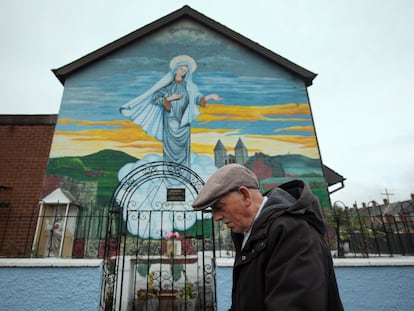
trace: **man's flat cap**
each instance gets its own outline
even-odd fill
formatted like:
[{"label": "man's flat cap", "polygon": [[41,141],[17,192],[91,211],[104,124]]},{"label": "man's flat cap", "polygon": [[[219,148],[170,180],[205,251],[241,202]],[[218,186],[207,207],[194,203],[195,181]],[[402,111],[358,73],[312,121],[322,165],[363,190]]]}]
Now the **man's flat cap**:
[{"label": "man's flat cap", "polygon": [[211,175],[194,201],[192,205],[193,209],[197,211],[202,210],[213,205],[220,197],[237,188],[243,186],[250,188],[259,189],[259,182],[255,174],[250,170],[244,166],[239,164],[231,164],[223,166],[219,169],[212,175]]}]

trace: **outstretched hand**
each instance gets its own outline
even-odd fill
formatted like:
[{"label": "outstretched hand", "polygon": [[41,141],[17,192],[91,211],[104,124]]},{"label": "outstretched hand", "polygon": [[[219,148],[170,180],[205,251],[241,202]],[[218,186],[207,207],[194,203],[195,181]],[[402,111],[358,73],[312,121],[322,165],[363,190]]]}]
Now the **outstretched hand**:
[{"label": "outstretched hand", "polygon": [[206,101],[211,100],[213,100],[218,101],[223,99],[217,94],[210,94],[206,96],[205,99]]}]

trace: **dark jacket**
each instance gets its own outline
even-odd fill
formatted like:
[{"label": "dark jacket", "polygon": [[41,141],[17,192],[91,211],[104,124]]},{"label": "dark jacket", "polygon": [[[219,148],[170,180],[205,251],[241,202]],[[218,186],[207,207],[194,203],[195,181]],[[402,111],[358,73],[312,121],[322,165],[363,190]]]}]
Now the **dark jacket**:
[{"label": "dark jacket", "polygon": [[236,255],[233,273],[232,311],[278,311],[306,311],[332,311],[343,310],[339,295],[330,252],[323,238],[326,230],[319,202],[305,183],[297,180],[283,184],[266,194],[268,199],[260,214],[254,223],[251,234],[244,248],[241,250],[243,234],[233,234],[233,238],[236,248]]}]

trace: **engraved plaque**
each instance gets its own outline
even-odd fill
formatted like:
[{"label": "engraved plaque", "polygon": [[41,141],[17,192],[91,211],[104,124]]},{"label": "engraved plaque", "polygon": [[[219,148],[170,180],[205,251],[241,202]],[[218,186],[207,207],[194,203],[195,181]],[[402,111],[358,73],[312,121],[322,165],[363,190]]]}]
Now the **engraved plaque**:
[{"label": "engraved plaque", "polygon": [[169,188],[171,189],[167,189],[167,201],[184,202],[185,200],[185,189],[183,188]]}]

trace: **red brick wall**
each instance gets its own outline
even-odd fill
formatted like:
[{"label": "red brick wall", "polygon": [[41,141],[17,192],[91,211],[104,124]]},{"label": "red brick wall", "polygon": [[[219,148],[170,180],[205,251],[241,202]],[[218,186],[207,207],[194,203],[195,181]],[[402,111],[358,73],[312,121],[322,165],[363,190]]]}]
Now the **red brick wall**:
[{"label": "red brick wall", "polygon": [[42,186],[57,118],[57,115],[32,115],[28,116],[18,115],[0,115],[0,183],[1,187],[0,194],[0,202],[9,203],[8,208],[6,204],[0,205],[0,256],[25,256],[30,255],[31,245],[33,239],[38,213],[38,203],[40,198]]}]

